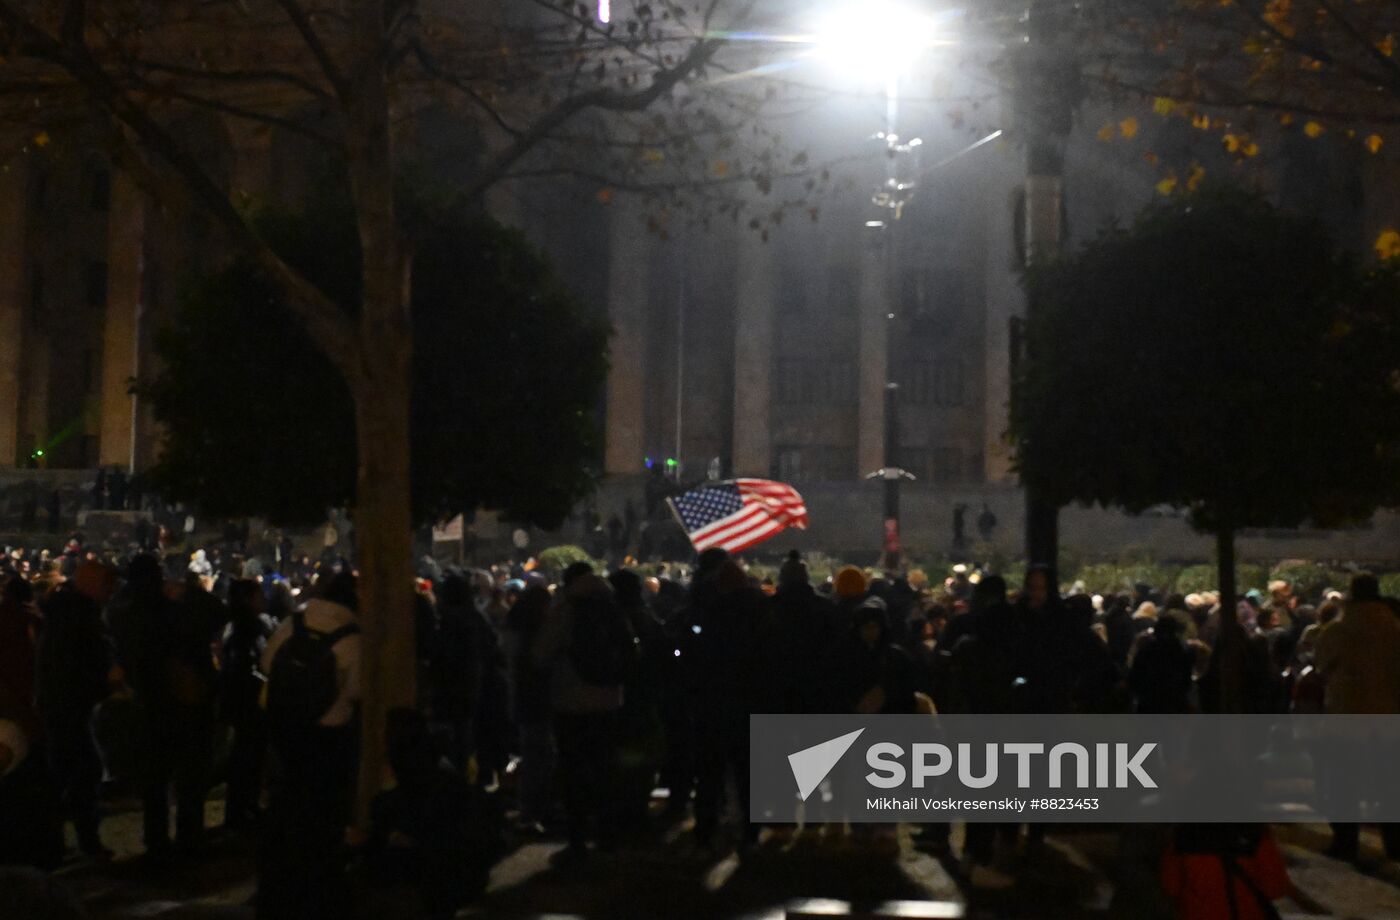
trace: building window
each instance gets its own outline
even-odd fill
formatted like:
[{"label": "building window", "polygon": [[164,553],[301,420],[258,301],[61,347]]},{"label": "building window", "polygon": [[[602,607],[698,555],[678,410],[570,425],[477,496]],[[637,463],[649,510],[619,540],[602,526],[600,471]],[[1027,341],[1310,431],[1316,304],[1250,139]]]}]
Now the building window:
[{"label": "building window", "polygon": [[936,484],[952,484],[964,481],[963,454],[960,449],[953,447],[940,447],[932,450],[930,456],[930,478]]},{"label": "building window", "polygon": [[902,366],[897,372],[895,379],[899,386],[899,403],[907,405],[933,405],[943,408],[957,408],[963,406],[966,398],[965,369],[961,359],[953,357],[936,362],[922,361],[911,361]]},{"label": "building window", "polygon": [[802,265],[794,263],[791,259],[782,259],[779,290],[775,293],[777,312],[781,314],[801,315],[807,312],[807,286],[808,276],[802,269]]},{"label": "building window", "polygon": [[827,445],[803,445],[799,446],[779,446],[774,452],[773,475],[782,482],[842,481],[855,478],[856,455],[854,449]]},{"label": "building window", "polygon": [[897,449],[896,460],[898,466],[915,476],[916,480],[923,481],[930,479],[929,470],[930,463],[928,449],[920,447],[907,447],[901,444]]},{"label": "building window", "polygon": [[93,211],[108,212],[110,204],[111,186],[110,171],[103,167],[95,167],[90,169],[89,175],[90,207]]},{"label": "building window", "polygon": [[852,266],[843,264],[834,264],[828,268],[827,286],[828,306],[830,312],[843,314],[854,313],[858,302],[857,281],[856,272]]},{"label": "building window", "polygon": [[802,467],[802,453],[800,449],[792,448],[780,448],[777,453],[776,477],[783,482],[798,482],[803,480]]},{"label": "building window", "polygon": [[907,269],[901,276],[900,306],[909,319],[911,331],[917,334],[947,334],[955,329],[966,313],[967,290],[967,276],[963,270],[932,269],[924,266]]},{"label": "building window", "polygon": [[781,359],[776,364],[775,401],[782,405],[827,406],[854,406],[857,401],[857,374],[854,362],[846,359]]},{"label": "building window", "polygon": [[925,361],[913,361],[904,365],[894,378],[899,385],[898,394],[900,404],[913,405],[926,405],[932,397],[934,373],[932,365]]},{"label": "building window", "polygon": [[960,358],[951,358],[937,366],[935,401],[938,406],[948,408],[960,407],[964,405],[966,393],[964,366]]},{"label": "building window", "polygon": [[90,307],[100,308],[106,306],[107,298],[108,269],[106,261],[96,261],[88,264],[85,277],[86,302]]}]

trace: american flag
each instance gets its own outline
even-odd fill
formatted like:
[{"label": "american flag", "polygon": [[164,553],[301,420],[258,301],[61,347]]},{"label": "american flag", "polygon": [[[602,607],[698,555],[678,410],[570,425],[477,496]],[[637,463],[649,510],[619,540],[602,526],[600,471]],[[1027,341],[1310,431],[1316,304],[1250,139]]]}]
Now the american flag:
[{"label": "american flag", "polygon": [[669,503],[697,551],[718,547],[731,552],[738,552],[760,543],[788,527],[805,528],[809,518],[802,497],[795,489],[784,483],[758,479],[739,479],[709,484],[670,499]]}]

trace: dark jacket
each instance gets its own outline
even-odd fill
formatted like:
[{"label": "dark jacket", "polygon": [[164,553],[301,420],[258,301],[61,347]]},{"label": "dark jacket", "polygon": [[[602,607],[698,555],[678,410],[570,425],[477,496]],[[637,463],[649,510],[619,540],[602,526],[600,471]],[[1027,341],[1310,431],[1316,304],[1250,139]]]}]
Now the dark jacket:
[{"label": "dark jacket", "polygon": [[238,723],[257,718],[260,712],[260,697],[267,678],[260,670],[260,663],[269,638],[276,626],[267,614],[244,613],[234,617],[225,629],[220,647],[219,693],[221,714],[229,722]]},{"label": "dark jacket", "polygon": [[[846,639],[839,680],[844,711],[889,714],[911,713],[915,711],[914,697],[916,682],[913,662],[908,653],[892,641],[885,602],[879,598],[869,598],[854,612],[852,630]],[[867,644],[861,634],[865,625],[875,623],[880,630],[873,644]],[[875,709],[864,708],[877,699],[880,705]]]},{"label": "dark jacket", "polygon": [[38,647],[36,687],[36,700],[40,711],[46,719],[70,714],[83,715],[89,713],[108,694],[108,676],[113,663],[113,651],[96,602],[70,587],[62,586],[47,597],[43,604],[45,624]]},{"label": "dark jacket", "polygon": [[1189,711],[1194,657],[1171,628],[1164,628],[1160,622],[1145,639],[1134,656],[1129,673],[1129,686],[1133,694],[1136,712],[1144,713],[1184,713]]}]

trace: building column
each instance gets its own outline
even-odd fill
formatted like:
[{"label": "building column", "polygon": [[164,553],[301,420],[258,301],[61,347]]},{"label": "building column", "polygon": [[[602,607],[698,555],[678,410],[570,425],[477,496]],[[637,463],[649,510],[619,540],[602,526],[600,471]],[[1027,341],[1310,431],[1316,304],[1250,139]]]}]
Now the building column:
[{"label": "building column", "polygon": [[1001,162],[986,184],[989,212],[986,217],[986,250],[993,256],[986,260],[984,281],[985,299],[984,356],[984,478],[989,485],[1014,482],[1012,446],[1009,441],[1013,342],[1011,332],[1013,320],[1023,315],[1024,293],[1015,271],[1008,267],[1007,258],[997,258],[998,253],[1009,254],[1015,252],[1017,236],[1016,223],[1020,183],[1013,170]]},{"label": "building column", "polygon": [[1032,174],[1027,176],[1025,184],[1026,194],[1026,251],[1027,262],[1040,258],[1052,258],[1059,254],[1062,232],[1062,176],[1050,174]]},{"label": "building column", "polygon": [[0,175],[0,468],[11,468],[20,461],[20,425],[22,401],[22,359],[24,354],[25,304],[28,284],[26,251],[27,191],[28,171],[22,157],[13,162]]},{"label": "building column", "polygon": [[645,338],[652,252],[652,245],[635,203],[619,200],[613,203],[610,215],[610,240],[608,290],[608,317],[614,331],[610,346],[610,364],[607,383],[605,450],[605,474],[624,475],[640,473],[644,466]]},{"label": "building column", "polygon": [[888,338],[892,305],[890,297],[888,227],[867,227],[863,231],[858,309],[859,313],[859,338],[857,474],[862,477],[883,467],[885,460],[885,391],[888,380]]},{"label": "building column", "polygon": [[735,299],[734,388],[732,467],[734,476],[763,478],[770,475],[772,460],[770,416],[772,352],[775,286],[774,244],[760,241],[755,234],[742,229],[737,232],[737,270]]},{"label": "building column", "polygon": [[139,408],[137,398],[130,393],[131,382],[139,375],[141,330],[143,308],[147,206],[146,196],[125,172],[113,171],[108,240],[108,293],[104,321],[100,406],[99,461],[103,466],[116,465],[133,472],[138,452]]}]

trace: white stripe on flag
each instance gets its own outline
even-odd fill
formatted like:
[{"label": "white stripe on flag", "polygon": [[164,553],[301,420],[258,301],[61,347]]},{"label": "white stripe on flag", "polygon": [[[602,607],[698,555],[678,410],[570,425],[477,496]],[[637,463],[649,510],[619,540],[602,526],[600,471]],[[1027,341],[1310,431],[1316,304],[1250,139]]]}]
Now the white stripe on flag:
[{"label": "white stripe on flag", "polygon": [[690,534],[693,541],[697,539],[707,539],[711,537],[717,532],[726,530],[748,519],[757,511],[761,513],[762,509],[746,504],[739,510],[725,517],[706,525]]},{"label": "white stripe on flag", "polygon": [[714,545],[730,538],[736,533],[746,530],[758,522],[771,519],[760,507],[755,506],[748,509],[746,514],[731,521],[724,527],[712,530],[702,535],[692,535],[692,542],[699,548],[699,541],[703,541],[710,545]]},{"label": "white stripe on flag", "polygon": [[745,539],[755,530],[772,525],[779,529],[785,526],[781,521],[765,515],[744,528],[731,528],[721,539],[726,545],[731,542]]},{"label": "white stripe on flag", "polygon": [[739,552],[760,542],[772,533],[784,529],[779,521],[769,521],[763,526],[755,529],[742,537],[736,537],[730,542],[726,544],[726,549],[732,553]]}]

